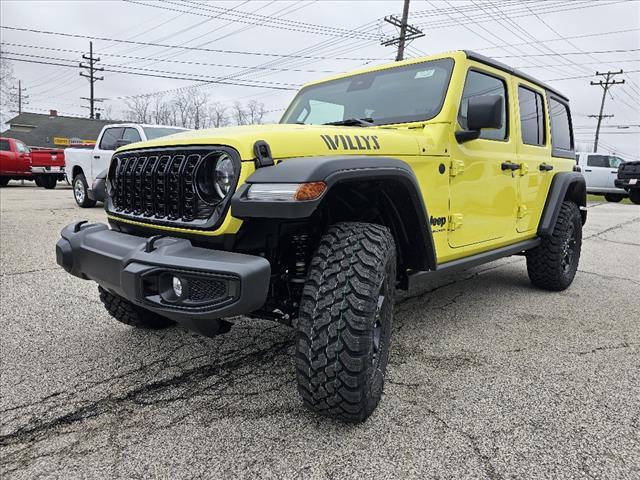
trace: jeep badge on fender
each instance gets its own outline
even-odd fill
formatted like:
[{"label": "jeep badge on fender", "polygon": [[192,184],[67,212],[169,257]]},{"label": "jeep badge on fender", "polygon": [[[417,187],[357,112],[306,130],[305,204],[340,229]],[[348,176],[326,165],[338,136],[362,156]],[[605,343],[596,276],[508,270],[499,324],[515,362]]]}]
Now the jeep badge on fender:
[{"label": "jeep badge on fender", "polygon": [[101,301],[113,318],[132,327],[157,329],[179,324],[209,336],[226,333],[233,325],[228,319],[241,314],[281,322],[296,329],[294,361],[301,402],[317,413],[348,422],[362,422],[370,416],[381,399],[389,356],[396,289],[406,289],[420,280],[512,255],[524,255],[530,282],[543,289],[557,291],[569,288],[578,269],[586,204],[584,177],[576,171],[569,98],[546,84],[481,55],[466,50],[391,63],[311,83],[301,88],[277,125],[253,125],[187,132],[119,147],[112,156],[107,173],[105,207],[110,225],[78,221],[65,227],[56,247],[57,262],[73,276],[97,282]]}]

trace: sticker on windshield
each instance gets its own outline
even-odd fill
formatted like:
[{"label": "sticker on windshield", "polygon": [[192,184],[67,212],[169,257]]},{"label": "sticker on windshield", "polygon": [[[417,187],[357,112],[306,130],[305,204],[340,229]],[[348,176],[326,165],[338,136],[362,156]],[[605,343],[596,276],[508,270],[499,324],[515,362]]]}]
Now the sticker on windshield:
[{"label": "sticker on windshield", "polygon": [[415,79],[432,77],[435,71],[435,69],[430,69],[428,70],[418,71],[415,75]]}]

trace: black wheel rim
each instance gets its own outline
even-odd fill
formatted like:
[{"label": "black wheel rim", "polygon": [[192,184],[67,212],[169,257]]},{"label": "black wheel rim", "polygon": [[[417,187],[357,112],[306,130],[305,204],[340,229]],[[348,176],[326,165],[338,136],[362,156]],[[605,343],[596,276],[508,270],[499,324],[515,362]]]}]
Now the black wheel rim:
[{"label": "black wheel rim", "polygon": [[570,223],[564,243],[563,241],[562,262],[562,268],[564,273],[568,273],[572,267],[575,255],[576,242],[575,235],[575,230],[574,225]]},{"label": "black wheel rim", "polygon": [[378,296],[378,297],[375,315],[374,319],[373,336],[373,358],[375,364],[379,360],[380,343],[382,328],[381,316],[385,300],[385,296],[382,290]]}]

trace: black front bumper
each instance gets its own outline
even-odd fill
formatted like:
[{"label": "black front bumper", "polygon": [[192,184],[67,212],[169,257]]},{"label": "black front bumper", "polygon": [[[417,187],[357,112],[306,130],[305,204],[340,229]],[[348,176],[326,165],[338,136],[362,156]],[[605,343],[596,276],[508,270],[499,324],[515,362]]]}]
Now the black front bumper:
[{"label": "black front bumper", "polygon": [[[218,326],[217,319],[248,313],[258,309],[264,304],[270,283],[270,263],[261,257],[195,247],[189,240],[167,237],[149,239],[110,230],[106,224],[89,224],[78,222],[65,227],[56,246],[57,263],[74,276],[95,281],[103,287],[143,307],[173,320],[189,328],[208,334],[216,333]],[[173,276],[180,278],[183,289],[182,298],[177,298],[172,286]]]}]

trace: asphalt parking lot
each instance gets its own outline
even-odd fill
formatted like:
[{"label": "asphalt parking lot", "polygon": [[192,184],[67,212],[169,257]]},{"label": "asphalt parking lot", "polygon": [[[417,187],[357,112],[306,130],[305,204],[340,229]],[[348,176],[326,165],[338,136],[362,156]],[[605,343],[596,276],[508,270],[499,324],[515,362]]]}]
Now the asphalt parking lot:
[{"label": "asphalt parking lot", "polygon": [[381,405],[365,424],[353,426],[322,419],[304,409],[296,391],[292,353],[293,333],[285,326],[240,317],[229,334],[210,339],[176,328],[160,332],[136,331],[111,320],[99,301],[95,284],[69,276],[55,264],[54,246],[62,226],[76,219],[105,220],[102,208],[80,210],[73,202],[71,188],[61,184],[53,191],[12,183],[0,192],[1,373],[0,382],[0,476],[4,479],[63,478],[491,478],[640,478],[640,206],[599,203],[590,206],[578,276],[570,289],[560,293],[541,292],[529,285],[522,257],[514,257],[431,284],[399,300],[385,392]]}]

